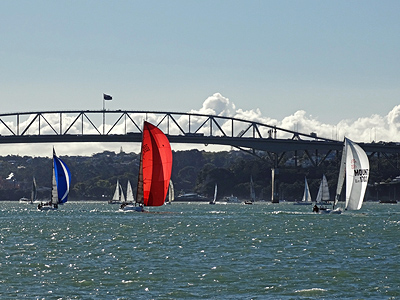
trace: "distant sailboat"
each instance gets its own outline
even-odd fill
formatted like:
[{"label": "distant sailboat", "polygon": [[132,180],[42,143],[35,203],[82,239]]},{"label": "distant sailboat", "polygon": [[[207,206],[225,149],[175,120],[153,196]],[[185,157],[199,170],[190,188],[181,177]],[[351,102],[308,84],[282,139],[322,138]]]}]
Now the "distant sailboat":
[{"label": "distant sailboat", "polygon": [[303,196],[301,201],[300,202],[296,202],[293,204],[298,205],[310,205],[312,204],[312,200],[310,191],[308,183],[306,177],[305,178],[305,183]]},{"label": "distant sailboat", "polygon": [[38,204],[38,210],[51,210],[58,209],[58,204],[63,204],[67,202],[69,193],[71,178],[71,174],[69,169],[65,163],[59,158],[56,155],[54,148],[53,149],[53,166],[52,185],[52,189],[51,198],[50,202]]},{"label": "distant sailboat", "polygon": [[31,203],[35,203],[33,202],[37,201],[37,186],[35,177],[33,177],[32,185],[31,196]]},{"label": "distant sailboat", "polygon": [[[130,181],[128,180],[127,186],[127,190],[126,199],[122,198],[120,208],[120,210],[126,211],[131,210],[135,210],[134,199],[133,192]],[[122,194],[123,196],[122,188],[120,189]]]},{"label": "distant sailboat", "polygon": [[323,175],[319,188],[318,193],[316,199],[316,204],[327,204],[328,201],[330,201],[330,196],[328,183],[325,175]]},{"label": "distant sailboat", "polygon": [[107,202],[110,204],[118,204],[123,203],[125,202],[125,198],[124,194],[122,190],[122,186],[120,184],[118,178],[117,181],[116,186],[112,199]]},{"label": "distant sailboat", "polygon": [[144,211],[144,206],[159,206],[164,205],[169,186],[172,168],[172,153],[169,141],[163,132],[155,126],[145,121],[143,126],[142,139],[141,154],[138,179],[136,200],[134,208],[129,210]]},{"label": "distant sailboat", "polygon": [[337,189],[335,198],[332,209],[320,210],[316,212],[341,213],[341,209],[339,208],[335,209],[340,197],[343,187],[345,181],[346,183],[346,195],[345,210],[359,210],[362,206],[367,186],[369,175],[369,162],[368,157],[365,152],[360,146],[349,139],[345,138],[339,174]]},{"label": "distant sailboat", "polygon": [[31,196],[30,198],[23,197],[19,199],[20,204],[21,203],[32,204],[37,200],[37,189],[35,177],[33,177],[32,185]]},{"label": "distant sailboat", "polygon": [[217,191],[218,189],[217,184],[215,184],[214,191],[214,195],[213,199],[208,203],[210,204],[216,204],[217,195]]},{"label": "distant sailboat", "polygon": [[254,184],[252,179],[252,175],[250,178],[250,201],[246,201],[243,203],[248,204],[253,204],[255,201],[255,193]]},{"label": "distant sailboat", "polygon": [[168,201],[164,203],[171,206],[172,201],[176,200],[175,199],[174,194],[174,188],[172,180],[171,179],[169,183],[168,196]]}]

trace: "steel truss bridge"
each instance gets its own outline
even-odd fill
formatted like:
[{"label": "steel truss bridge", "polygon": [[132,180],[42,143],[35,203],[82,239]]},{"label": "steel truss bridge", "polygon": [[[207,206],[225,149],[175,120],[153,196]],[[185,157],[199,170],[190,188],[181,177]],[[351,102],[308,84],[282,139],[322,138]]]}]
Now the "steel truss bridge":
[{"label": "steel truss bridge", "polygon": [[[129,143],[141,141],[141,130],[143,121],[146,120],[158,126],[168,137],[171,143],[176,143],[230,146],[257,155],[261,153],[264,158],[270,159],[274,168],[278,167],[284,157],[288,158],[289,152],[294,161],[294,166],[299,164],[298,158],[306,156],[315,167],[319,165],[334,151],[337,155],[343,146],[343,142],[319,136],[315,133],[306,134],[253,121],[229,117],[191,113],[148,111],[114,110],[72,110],[70,111],[57,111],[27,112],[0,114],[0,144],[21,143],[58,143],[81,142],[110,142]],[[370,156],[376,156],[388,159],[396,169],[398,165],[389,157],[400,153],[400,145],[393,143],[358,143]]]}]

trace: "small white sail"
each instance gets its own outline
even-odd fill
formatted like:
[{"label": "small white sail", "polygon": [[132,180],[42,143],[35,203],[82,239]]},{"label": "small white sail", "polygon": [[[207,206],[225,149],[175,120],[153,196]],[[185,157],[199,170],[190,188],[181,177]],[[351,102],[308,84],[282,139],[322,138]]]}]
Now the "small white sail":
[{"label": "small white sail", "polygon": [[363,149],[358,145],[350,140],[346,138],[345,140],[346,154],[346,201],[345,208],[351,210],[359,210],[362,206],[368,182],[369,174],[369,162],[368,157]]},{"label": "small white sail", "polygon": [[124,193],[121,185],[119,185],[120,193],[120,199],[119,199],[121,203],[127,202],[125,200],[125,198]]},{"label": "small white sail", "polygon": [[119,201],[120,199],[120,186],[119,181],[117,178],[117,182],[115,191],[113,196],[112,201]]},{"label": "small white sail", "polygon": [[311,201],[311,196],[307,180],[305,177],[305,186],[303,195],[302,202],[311,202],[312,200]]},{"label": "small white sail", "polygon": [[215,184],[214,193],[213,201],[212,199],[209,203],[210,204],[216,204],[217,194],[217,184]]},{"label": "small white sail", "polygon": [[[56,178],[55,171],[55,166],[53,161],[52,179],[52,184],[51,203],[54,204],[58,204],[58,194]],[[54,153],[54,148],[53,151]]]},{"label": "small white sail", "polygon": [[251,202],[254,202],[255,200],[255,195],[254,184],[252,178],[252,177],[251,175],[250,182],[250,198]]},{"label": "small white sail", "polygon": [[130,181],[128,179],[127,188],[126,201],[128,202],[132,202],[132,203],[134,202],[134,198],[132,189]]},{"label": "small white sail", "polygon": [[330,200],[330,196],[328,183],[326,178],[325,175],[323,175],[318,192],[316,200],[317,203],[329,201]]},{"label": "small white sail", "polygon": [[36,181],[34,176],[33,179],[32,185],[31,198],[31,203],[32,203],[37,200],[37,186]]},{"label": "small white sail", "polygon": [[169,198],[169,202],[170,204],[173,200],[174,202],[174,188],[172,180],[170,180],[169,185],[169,192],[168,190]]},{"label": "small white sail", "polygon": [[337,205],[338,201],[339,201],[343,186],[346,176],[346,161],[347,153],[346,140],[345,138],[345,143],[343,148],[341,160],[339,173],[338,178],[337,190],[336,191],[335,200],[333,206],[334,207]]}]

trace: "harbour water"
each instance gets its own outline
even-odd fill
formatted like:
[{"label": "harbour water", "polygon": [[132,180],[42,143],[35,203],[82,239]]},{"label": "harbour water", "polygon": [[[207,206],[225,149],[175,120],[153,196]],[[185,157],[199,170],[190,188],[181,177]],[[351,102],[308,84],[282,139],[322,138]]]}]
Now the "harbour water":
[{"label": "harbour water", "polygon": [[118,206],[100,202],[68,202],[56,211],[37,211],[35,205],[2,201],[0,205],[1,228],[0,299],[249,299],[400,299],[400,205],[365,203],[360,211],[353,212],[347,211],[340,215],[319,215],[311,213],[312,206],[298,206],[288,203],[273,204],[269,203],[217,205],[181,203],[150,209],[150,213],[118,212]]}]

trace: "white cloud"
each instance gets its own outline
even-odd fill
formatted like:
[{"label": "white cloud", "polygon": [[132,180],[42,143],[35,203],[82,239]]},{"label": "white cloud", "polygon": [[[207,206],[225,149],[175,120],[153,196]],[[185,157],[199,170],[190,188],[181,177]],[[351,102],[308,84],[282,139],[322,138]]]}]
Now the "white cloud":
[{"label": "white cloud", "polygon": [[[198,110],[192,109],[190,113],[231,117],[258,122],[269,125],[308,134],[314,132],[321,137],[342,140],[345,135],[357,142],[386,141],[400,141],[400,105],[395,106],[385,117],[375,114],[369,116],[358,116],[353,120],[342,120],[336,124],[328,124],[310,115],[304,110],[299,110],[281,120],[274,119],[270,116],[266,116],[257,108],[246,110],[236,107],[234,103],[219,93],[216,93],[206,99]],[[58,155],[89,155],[107,150],[119,152],[121,148],[126,152],[138,152],[140,144],[96,143],[75,143],[63,144],[55,144]],[[0,148],[0,155],[15,154],[37,156],[51,156],[53,145],[41,144],[2,144]],[[105,130],[113,129],[113,133],[121,134],[131,131],[137,132],[136,126],[129,122],[126,128],[123,120],[118,121],[107,115]],[[102,120],[98,119],[96,124],[77,122],[70,128],[69,133],[80,133],[83,127],[84,133],[95,133],[103,131]],[[59,114],[50,114],[45,116],[49,123],[41,122],[40,133],[51,133],[58,129],[59,123]],[[190,116],[190,131],[194,132],[202,126],[201,133],[209,134],[209,124],[204,124],[206,117],[196,116]],[[156,124],[162,121],[159,114],[150,113],[131,115],[132,119],[138,124],[142,124],[144,119]],[[194,148],[203,149],[208,151],[229,150],[230,147],[175,144],[172,148],[176,150]],[[182,116],[176,120],[185,131],[189,131],[189,116]],[[77,117],[65,114],[63,118],[63,125],[64,131]],[[34,115],[29,115],[20,119],[20,125],[23,129],[32,122]],[[219,122],[224,132],[231,135],[232,127],[230,121],[223,124]],[[38,134],[39,130],[38,123],[33,122],[31,128],[27,134]],[[15,130],[16,126],[15,122],[3,119],[9,128]],[[241,124],[234,128],[235,135],[248,126]],[[7,135],[11,134],[5,126],[0,126],[0,134]],[[278,131],[278,138],[287,138],[291,136]],[[179,134],[178,129],[170,127],[170,134]],[[161,129],[165,131],[167,126],[165,122],[160,125]],[[213,127],[214,132],[219,130]],[[266,132],[261,133],[266,136]]]},{"label": "white cloud", "polygon": [[231,103],[229,99],[223,96],[219,93],[215,93],[204,101],[201,109],[197,110],[198,111],[194,110],[190,111],[191,113],[195,113],[211,115],[224,116],[232,116],[236,111],[235,104]]}]

